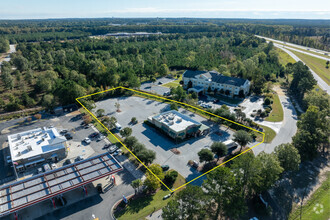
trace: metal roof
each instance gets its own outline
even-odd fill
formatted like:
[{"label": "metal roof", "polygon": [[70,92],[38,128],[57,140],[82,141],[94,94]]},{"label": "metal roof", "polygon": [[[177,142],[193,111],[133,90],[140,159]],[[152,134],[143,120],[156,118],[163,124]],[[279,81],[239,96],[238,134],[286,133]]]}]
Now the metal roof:
[{"label": "metal roof", "polygon": [[120,171],[123,169],[119,162],[108,153],[104,153],[97,156],[93,157],[53,170],[4,186],[0,188],[0,217],[14,212],[58,195],[88,184],[96,180]]}]

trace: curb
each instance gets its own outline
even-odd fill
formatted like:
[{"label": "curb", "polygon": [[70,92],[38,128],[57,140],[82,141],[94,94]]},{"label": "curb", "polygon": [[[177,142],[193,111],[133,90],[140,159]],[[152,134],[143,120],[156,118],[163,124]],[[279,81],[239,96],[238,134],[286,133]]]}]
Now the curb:
[{"label": "curb", "polygon": [[[118,204],[123,200],[121,199],[117,201],[112,207],[110,211],[111,213],[110,214],[113,219],[116,220],[115,216],[114,215],[114,211],[113,213],[114,208],[118,206]],[[136,194],[134,193],[129,195],[128,194],[127,198],[130,198]]]}]

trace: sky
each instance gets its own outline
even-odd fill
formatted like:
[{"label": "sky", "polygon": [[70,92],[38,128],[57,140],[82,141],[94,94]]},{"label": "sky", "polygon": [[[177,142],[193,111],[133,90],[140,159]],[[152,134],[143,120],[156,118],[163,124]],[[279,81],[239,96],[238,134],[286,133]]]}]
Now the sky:
[{"label": "sky", "polygon": [[266,19],[279,18],[316,19],[330,19],[330,0],[249,0],[0,0],[0,19],[27,19],[60,18],[92,18],[115,17],[187,17],[210,18],[261,18]]}]

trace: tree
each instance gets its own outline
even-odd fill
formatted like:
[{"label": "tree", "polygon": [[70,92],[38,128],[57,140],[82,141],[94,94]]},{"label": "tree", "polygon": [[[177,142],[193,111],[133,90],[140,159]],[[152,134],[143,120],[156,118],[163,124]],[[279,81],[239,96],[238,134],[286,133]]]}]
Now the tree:
[{"label": "tree", "polygon": [[171,110],[178,110],[178,107],[176,103],[171,102],[170,107]]},{"label": "tree", "polygon": [[297,149],[291,144],[281,144],[275,148],[275,154],[277,157],[279,161],[282,168],[286,171],[295,171],[299,169],[300,162],[300,156]]},{"label": "tree", "polygon": [[[233,172],[231,172],[230,168],[224,167],[220,167],[206,175],[207,177],[202,186],[205,190],[207,195],[211,198],[211,203],[213,207],[216,207],[216,211],[212,212],[214,219],[218,219],[222,213],[226,213],[232,215],[236,214],[235,218],[236,217],[240,216],[245,213],[247,209],[244,201],[244,197],[239,192],[241,191],[240,187],[237,187],[235,177]],[[241,207],[236,207],[235,211],[232,210],[234,204],[238,202],[239,200]]]},{"label": "tree", "polygon": [[0,53],[7,53],[10,48],[9,46],[9,42],[6,38],[2,37],[0,37]]},{"label": "tree", "polygon": [[264,191],[269,189],[279,178],[279,175],[283,172],[283,168],[280,165],[280,163],[275,154],[268,154],[264,152],[262,152],[256,157],[256,161],[260,161],[261,167],[259,177],[260,175],[260,180],[254,184],[254,189],[256,193],[260,193]]},{"label": "tree", "polygon": [[120,105],[118,101],[117,103],[116,101],[115,106],[117,110],[117,112],[120,112]]},{"label": "tree", "polygon": [[240,152],[244,146],[245,147],[248,143],[252,142],[252,138],[249,133],[243,130],[241,130],[237,131],[234,135],[234,139],[233,140],[238,143],[241,147]]},{"label": "tree", "polygon": [[200,162],[211,162],[209,161],[213,160],[213,153],[208,149],[203,149],[199,151],[198,154]]},{"label": "tree", "polygon": [[125,129],[120,130],[120,132],[121,136],[126,138],[130,136],[132,133],[132,129],[128,127],[123,128]]},{"label": "tree", "polygon": [[169,202],[163,209],[162,217],[164,220],[181,219],[205,219],[206,215],[205,207],[207,203],[207,199],[201,187],[192,185],[188,185],[184,190],[178,192],[173,202]]},{"label": "tree", "polygon": [[135,190],[135,194],[139,191],[139,187],[142,186],[142,181],[139,179],[137,179],[131,182],[132,189],[133,188]]},{"label": "tree", "polygon": [[178,172],[174,170],[170,171],[168,171],[165,176],[164,180],[166,183],[166,185],[171,186],[173,185],[176,180],[176,179],[178,176]]},{"label": "tree", "polygon": [[304,114],[301,115],[301,120],[299,120],[297,124],[298,130],[296,134],[293,138],[293,144],[298,150],[300,155],[303,160],[309,159],[313,159],[317,154],[317,150],[321,143],[327,143],[330,131],[328,126],[329,122],[326,111],[320,112],[318,107],[311,105]]},{"label": "tree", "polygon": [[213,142],[211,146],[211,151],[217,155],[217,161],[222,157],[226,155],[228,150],[226,145],[224,143],[220,142]]},{"label": "tree", "polygon": [[192,80],[191,82],[190,79],[187,85],[187,89],[194,87],[193,86]]},{"label": "tree", "polygon": [[114,116],[110,117],[107,116],[103,117],[102,121],[104,125],[106,125],[109,130],[113,129],[114,127],[115,129],[115,125],[117,122],[117,120]]},{"label": "tree", "polygon": [[144,144],[138,142],[135,144],[134,145],[132,148],[132,151],[136,154],[137,154],[142,151],[146,150],[146,148]]},{"label": "tree", "polygon": [[156,158],[156,153],[154,151],[147,149],[145,149],[143,150],[139,152],[138,152],[136,156],[146,165],[147,165],[153,162]]},{"label": "tree", "polygon": [[90,115],[88,114],[87,114],[83,116],[83,120],[85,124],[90,124],[92,121],[92,119]]},{"label": "tree", "polygon": [[184,89],[180,86],[179,86],[175,88],[171,88],[171,94],[175,100],[179,101],[183,101],[186,97],[187,95]]},{"label": "tree", "polygon": [[169,73],[169,69],[167,65],[165,64],[163,64],[160,66],[159,73],[161,76],[165,76]]},{"label": "tree", "polygon": [[[164,178],[164,174],[160,165],[158,164],[152,164],[149,168],[146,174],[146,181],[145,179],[144,184],[150,191],[154,191],[160,187],[160,181],[158,180],[163,180]],[[154,177],[157,176],[158,178]]]},{"label": "tree", "polygon": [[135,118],[137,117],[132,117],[131,119],[131,123],[134,124],[138,123],[137,119]]},{"label": "tree", "polygon": [[96,111],[97,117],[101,117],[104,116],[105,110],[103,109],[99,109]]},{"label": "tree", "polygon": [[127,137],[124,141],[124,145],[125,144],[127,148],[132,149],[135,144],[138,143],[138,142],[137,138],[133,136],[131,136]]},{"label": "tree", "polygon": [[12,60],[13,64],[16,66],[18,70],[22,72],[22,71],[26,71],[29,67],[29,63],[27,59],[21,55],[15,55]]},{"label": "tree", "polygon": [[40,120],[42,117],[42,115],[40,114],[35,114],[34,117],[38,120]]},{"label": "tree", "polygon": [[10,73],[9,71],[4,71],[2,70],[1,76],[2,82],[3,82],[6,89],[13,89],[14,87],[14,79]]}]

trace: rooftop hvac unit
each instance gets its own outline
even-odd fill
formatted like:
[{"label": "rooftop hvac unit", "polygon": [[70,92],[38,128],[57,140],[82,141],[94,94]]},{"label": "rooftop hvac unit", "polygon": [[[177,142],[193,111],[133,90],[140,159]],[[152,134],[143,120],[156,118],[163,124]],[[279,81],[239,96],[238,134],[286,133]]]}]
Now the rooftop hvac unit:
[{"label": "rooftop hvac unit", "polygon": [[177,121],[178,122],[182,122],[182,118],[178,118]]},{"label": "rooftop hvac unit", "polygon": [[17,156],[21,156],[21,152],[19,152],[18,151]]},{"label": "rooftop hvac unit", "polygon": [[28,151],[32,151],[32,147],[29,145],[28,144],[27,149]]},{"label": "rooftop hvac unit", "polygon": [[170,120],[169,125],[173,125],[174,123],[175,122],[171,121]]}]

